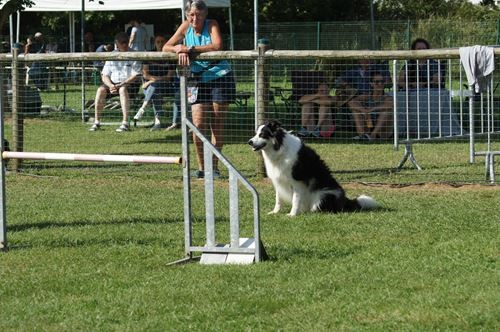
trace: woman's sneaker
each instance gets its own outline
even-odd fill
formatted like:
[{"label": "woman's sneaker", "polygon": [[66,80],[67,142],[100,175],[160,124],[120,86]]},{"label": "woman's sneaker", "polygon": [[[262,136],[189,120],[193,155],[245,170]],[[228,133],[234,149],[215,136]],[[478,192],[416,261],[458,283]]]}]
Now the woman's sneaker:
[{"label": "woman's sneaker", "polygon": [[327,138],[331,137],[334,133],[336,128],[334,124],[327,129],[328,130],[322,131],[321,130],[320,135],[325,138]]},{"label": "woman's sneaker", "polygon": [[129,125],[125,123],[122,123],[116,130],[116,132],[122,132],[129,131]]},{"label": "woman's sneaker", "polygon": [[161,129],[162,127],[161,123],[155,123],[150,129],[150,131],[156,131]]},{"label": "woman's sneaker", "polygon": [[321,135],[320,129],[321,128],[317,127],[311,132],[311,136],[317,138],[319,138]]},{"label": "woman's sneaker", "polygon": [[311,132],[306,129],[305,127],[301,127],[301,128],[297,134],[297,136],[302,137],[309,137],[311,136]]},{"label": "woman's sneaker", "polygon": [[142,117],[145,112],[145,109],[141,107],[135,115],[133,119],[137,121],[139,121]]},{"label": "woman's sneaker", "polygon": [[359,142],[362,142],[367,143],[372,141],[374,139],[370,136],[371,135],[366,133],[364,134],[358,135],[353,137],[353,139]]},{"label": "woman's sneaker", "polygon": [[195,170],[197,171],[193,171],[191,174],[192,177],[198,179],[203,179],[204,177],[204,171],[200,170]]},{"label": "woman's sneaker", "polygon": [[141,119],[145,112],[145,109],[141,107],[138,111],[133,118],[134,126],[135,127],[137,127],[137,122]]},{"label": "woman's sneaker", "polygon": [[[193,171],[191,174],[192,177],[198,179],[202,179],[206,176],[205,175],[204,171],[200,170],[195,170],[197,171]],[[219,179],[221,176],[220,172],[218,169],[214,169],[213,172],[213,178],[215,179]]]},{"label": "woman's sneaker", "polygon": [[164,130],[168,131],[173,130],[179,128],[179,124],[175,123],[172,123],[172,124]]},{"label": "woman's sneaker", "polygon": [[89,130],[89,131],[93,132],[99,130],[101,126],[100,123],[94,123]]}]

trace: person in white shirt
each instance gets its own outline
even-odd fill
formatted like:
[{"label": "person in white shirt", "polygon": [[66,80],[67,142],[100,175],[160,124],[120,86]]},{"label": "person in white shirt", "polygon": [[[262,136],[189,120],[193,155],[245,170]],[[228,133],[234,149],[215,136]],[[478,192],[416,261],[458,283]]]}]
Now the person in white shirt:
[{"label": "person in white shirt", "polygon": [[[122,112],[122,124],[115,131],[120,132],[129,131],[128,116],[130,105],[130,94],[138,92],[140,85],[138,78],[141,73],[142,67],[140,62],[129,60],[120,60],[118,61],[106,61],[101,73],[102,80],[103,84],[97,90],[95,100],[95,119],[90,131],[98,131],[101,127],[100,120],[100,116],[102,112],[106,98],[112,95],[119,95]],[[120,32],[115,37],[115,43],[116,51],[123,52],[129,51],[128,40],[128,35],[124,32]]]},{"label": "person in white shirt", "polygon": [[148,37],[148,33],[145,27],[139,19],[134,19],[129,22],[132,27],[129,39],[129,48],[135,51],[148,51],[147,47],[149,43]]}]

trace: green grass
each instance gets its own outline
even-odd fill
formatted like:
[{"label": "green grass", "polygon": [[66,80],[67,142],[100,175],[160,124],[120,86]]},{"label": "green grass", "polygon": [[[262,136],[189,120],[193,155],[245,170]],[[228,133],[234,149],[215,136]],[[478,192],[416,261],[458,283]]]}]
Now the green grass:
[{"label": "green grass", "polygon": [[[262,238],[271,260],[248,266],[203,266],[196,263],[171,267],[166,263],[182,258],[184,249],[181,168],[175,166],[41,162],[26,162],[22,174],[9,173],[6,178],[9,251],[0,254],[1,303],[0,320],[3,331],[136,330],[159,331],[284,330],[289,331],[372,330],[498,330],[500,326],[499,226],[497,208],[500,204],[498,187],[485,185],[482,161],[470,166],[467,161],[467,143],[455,142],[416,145],[415,152],[425,171],[393,171],[403,151],[393,151],[389,144],[360,145],[343,142],[325,145],[315,141],[312,146],[317,149],[352,196],[364,193],[376,198],[384,208],[371,212],[332,215],[322,214],[305,214],[292,219],[284,213],[272,216],[265,214],[274,206],[274,192],[269,182],[256,177],[257,158],[245,144],[228,144],[223,151],[260,193]],[[179,133],[151,132],[143,128],[118,136],[112,127],[97,133],[87,133],[88,126],[69,121],[27,120],[25,132],[25,150],[97,153],[180,154]],[[227,238],[229,212],[227,182],[220,179],[215,186],[218,241],[224,242]],[[202,243],[204,231],[203,182],[192,181],[195,242]],[[251,234],[251,197],[242,190],[240,200],[242,236]]]}]

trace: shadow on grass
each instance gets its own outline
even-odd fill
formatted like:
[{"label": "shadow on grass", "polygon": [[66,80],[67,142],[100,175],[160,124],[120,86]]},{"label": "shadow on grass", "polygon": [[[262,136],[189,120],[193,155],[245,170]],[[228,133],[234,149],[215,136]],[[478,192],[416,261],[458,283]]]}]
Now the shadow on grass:
[{"label": "shadow on grass", "polygon": [[289,261],[299,259],[321,259],[319,260],[328,259],[328,260],[335,259],[340,259],[348,257],[354,255],[361,250],[361,246],[355,246],[348,248],[332,248],[328,249],[320,248],[312,248],[284,247],[277,247],[274,246],[270,247],[265,247],[267,252],[269,261]]},{"label": "shadow on grass", "polygon": [[[157,232],[152,233],[148,233],[146,238],[135,237],[132,231],[124,235],[110,232],[107,236],[102,237],[102,232],[96,234],[90,238],[86,237],[84,238],[80,237],[68,238],[58,233],[49,240],[44,240],[35,243],[30,241],[26,243],[9,244],[8,251],[17,250],[30,249],[38,247],[53,248],[67,248],[97,246],[110,247],[118,245],[142,245],[146,246],[155,244],[159,244],[170,247],[174,246],[178,246],[182,244],[182,237],[166,238],[163,236],[159,236]],[[20,224],[9,226],[9,232],[17,232],[60,228],[75,231],[75,228],[86,228],[90,226],[125,226],[135,224],[167,225],[178,224],[184,224],[183,218],[175,219],[169,219],[151,218],[147,219],[141,218],[133,218],[131,219],[117,220],[106,222],[102,221],[96,222],[87,221],[64,222],[45,222],[29,224]],[[193,224],[199,224],[204,223],[204,217],[198,216],[193,216]],[[218,218],[217,223],[227,223],[229,218]],[[179,234],[183,233],[182,229]]]},{"label": "shadow on grass", "polygon": [[374,168],[364,169],[344,170],[335,170],[334,169],[333,174],[352,174],[371,173],[386,173],[388,174],[392,172],[396,172],[398,170],[394,167],[389,167],[391,168]]},{"label": "shadow on grass", "polygon": [[141,218],[133,218],[129,219],[106,221],[100,221],[96,222],[92,221],[77,221],[73,222],[59,221],[48,222],[30,223],[16,224],[8,226],[9,231],[14,232],[19,232],[36,229],[40,230],[52,228],[75,228],[93,226],[111,226],[133,224],[164,224],[183,223],[183,219],[177,219],[151,218],[147,219]]}]

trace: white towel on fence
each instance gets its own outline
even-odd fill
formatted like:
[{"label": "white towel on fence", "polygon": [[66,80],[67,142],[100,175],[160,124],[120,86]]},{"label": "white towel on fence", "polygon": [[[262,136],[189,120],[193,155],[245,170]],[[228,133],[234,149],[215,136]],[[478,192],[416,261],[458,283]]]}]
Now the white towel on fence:
[{"label": "white towel on fence", "polygon": [[466,74],[469,88],[473,88],[476,93],[483,92],[485,91],[489,83],[490,76],[494,70],[494,50],[490,47],[477,45],[470,47],[463,47],[459,48],[460,58]]}]

